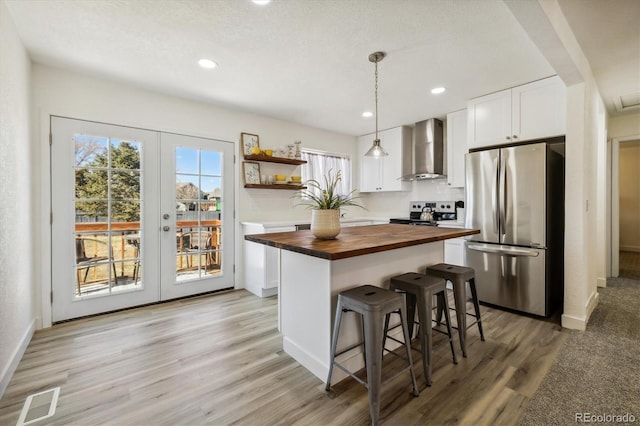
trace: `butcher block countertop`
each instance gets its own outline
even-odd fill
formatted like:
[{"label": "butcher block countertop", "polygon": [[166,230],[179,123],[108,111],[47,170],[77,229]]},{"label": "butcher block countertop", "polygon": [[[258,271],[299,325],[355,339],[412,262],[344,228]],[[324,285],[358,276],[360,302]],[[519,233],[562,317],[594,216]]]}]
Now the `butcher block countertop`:
[{"label": "butcher block countertop", "polygon": [[467,229],[396,224],[382,224],[380,225],[373,225],[342,228],[340,233],[335,240],[324,240],[316,239],[310,231],[304,231],[258,234],[246,235],[245,240],[329,260],[335,260],[391,250],[480,233],[475,229]]}]

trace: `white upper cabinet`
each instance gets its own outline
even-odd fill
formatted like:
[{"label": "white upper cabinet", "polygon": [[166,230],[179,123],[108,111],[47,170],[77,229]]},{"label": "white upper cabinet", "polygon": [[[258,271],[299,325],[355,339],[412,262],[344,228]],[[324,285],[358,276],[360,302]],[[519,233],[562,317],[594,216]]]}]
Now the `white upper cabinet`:
[{"label": "white upper cabinet", "polygon": [[468,148],[476,148],[494,145],[498,145],[562,135],[566,133],[566,88],[558,76],[552,77],[470,100],[468,104]]},{"label": "white upper cabinet", "polygon": [[529,140],[547,137],[563,135],[566,133],[566,87],[558,76],[512,88],[512,127],[514,142],[518,140]]},{"label": "white upper cabinet", "polygon": [[465,183],[465,155],[467,151],[467,109],[447,114],[447,182],[450,187],[464,187]]},{"label": "white upper cabinet", "polygon": [[412,129],[406,126],[402,126],[381,131],[378,134],[383,148],[389,155],[385,157],[376,158],[363,156],[373,144],[375,133],[358,137],[358,154],[360,162],[360,184],[358,188],[360,192],[405,191],[410,190],[410,183],[401,180],[400,178],[411,173],[411,159]]}]

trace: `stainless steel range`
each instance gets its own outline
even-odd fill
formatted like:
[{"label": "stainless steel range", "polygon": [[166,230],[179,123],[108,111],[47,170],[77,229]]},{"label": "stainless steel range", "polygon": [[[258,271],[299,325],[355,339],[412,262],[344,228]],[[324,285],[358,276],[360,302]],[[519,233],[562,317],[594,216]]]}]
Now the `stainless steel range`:
[{"label": "stainless steel range", "polygon": [[456,205],[463,202],[447,201],[410,201],[409,210],[409,217],[399,218],[391,218],[390,223],[415,225],[422,226],[437,226],[445,221],[457,221],[456,209]]}]

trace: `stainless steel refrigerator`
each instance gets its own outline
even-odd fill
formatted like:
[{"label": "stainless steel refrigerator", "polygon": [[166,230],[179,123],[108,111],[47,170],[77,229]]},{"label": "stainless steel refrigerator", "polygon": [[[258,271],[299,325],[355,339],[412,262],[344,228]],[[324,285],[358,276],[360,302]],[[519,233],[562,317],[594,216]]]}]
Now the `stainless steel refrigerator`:
[{"label": "stainless steel refrigerator", "polygon": [[465,222],[466,228],[479,228],[481,233],[468,237],[465,243],[466,264],[475,269],[475,279],[479,301],[542,316],[550,315],[562,298],[564,267],[564,141],[552,141],[472,152],[466,155],[466,215]]}]

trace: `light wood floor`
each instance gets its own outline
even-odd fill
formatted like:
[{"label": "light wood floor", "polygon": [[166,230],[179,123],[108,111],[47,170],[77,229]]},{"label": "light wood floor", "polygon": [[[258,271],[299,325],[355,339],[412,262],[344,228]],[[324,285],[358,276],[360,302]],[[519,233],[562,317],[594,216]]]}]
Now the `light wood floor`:
[{"label": "light wood floor", "polygon": [[[239,290],[115,313],[61,324],[36,333],[0,402],[0,425],[15,425],[25,400],[29,394],[58,386],[62,387],[56,415],[35,425],[170,425],[231,424],[254,425],[298,424],[315,425],[364,425],[369,423],[367,390],[352,379],[345,380],[325,393],[323,383],[281,350],[282,340],[276,326],[277,302],[275,298],[261,299],[243,290]],[[436,333],[433,387],[425,388],[419,353],[413,352],[420,393],[420,397],[412,397],[409,377],[403,375],[382,389],[382,424],[395,425],[481,425],[514,424],[546,373],[568,334],[560,329],[558,318],[542,320],[481,306],[486,340],[480,342],[477,328],[469,331],[468,358],[459,357],[459,365],[452,365],[447,341]],[[384,368],[387,374],[402,365],[395,357],[386,356]]]}]

